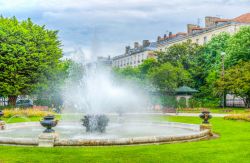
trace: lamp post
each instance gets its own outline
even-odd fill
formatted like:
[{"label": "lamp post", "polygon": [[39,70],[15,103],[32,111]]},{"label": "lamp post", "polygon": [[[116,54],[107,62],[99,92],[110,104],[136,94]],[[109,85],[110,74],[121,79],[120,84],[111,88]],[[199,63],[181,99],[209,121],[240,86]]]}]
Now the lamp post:
[{"label": "lamp post", "polygon": [[[222,74],[223,85],[224,83],[224,76],[225,72],[224,63],[225,54],[227,54],[225,52],[221,52],[222,62],[222,71],[221,76]],[[222,96],[223,100],[222,106],[224,110],[225,104],[225,99],[226,101],[225,95],[224,84],[223,87],[223,98]]]}]

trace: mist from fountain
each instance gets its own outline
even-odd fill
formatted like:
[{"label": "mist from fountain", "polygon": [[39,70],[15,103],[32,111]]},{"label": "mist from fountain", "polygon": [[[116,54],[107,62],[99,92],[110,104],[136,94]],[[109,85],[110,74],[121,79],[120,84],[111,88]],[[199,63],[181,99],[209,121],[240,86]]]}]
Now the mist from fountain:
[{"label": "mist from fountain", "polygon": [[[128,113],[133,112],[143,112],[147,110],[149,106],[149,101],[150,97],[148,96],[142,91],[132,82],[129,84],[124,84],[117,82],[117,81],[112,73],[111,68],[105,66],[100,63],[94,61],[86,62],[79,62],[79,57],[76,57],[78,61],[74,61],[78,64],[78,70],[72,69],[70,71],[77,71],[81,73],[75,74],[75,72],[71,72],[70,76],[73,76],[79,80],[75,80],[69,79],[64,88],[65,88],[63,92],[65,112],[79,112],[91,114],[96,114],[117,113],[124,112]],[[78,77],[75,76],[79,75]]]}]

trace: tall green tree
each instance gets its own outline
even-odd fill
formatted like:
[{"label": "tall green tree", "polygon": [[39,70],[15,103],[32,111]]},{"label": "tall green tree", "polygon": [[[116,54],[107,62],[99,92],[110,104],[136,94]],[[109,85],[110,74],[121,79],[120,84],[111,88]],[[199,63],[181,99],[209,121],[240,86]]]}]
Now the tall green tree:
[{"label": "tall green tree", "polygon": [[188,83],[190,78],[190,74],[181,66],[183,65],[173,66],[171,63],[167,62],[158,67],[157,67],[154,69],[152,69],[148,76],[149,78],[155,86],[163,92],[174,92],[174,91],[177,87]]},{"label": "tall green tree", "polygon": [[226,90],[227,93],[229,93],[242,97],[246,107],[250,107],[250,61],[246,62],[241,62],[225,71],[225,75],[220,77],[217,81],[216,84],[216,89],[218,93],[222,93]]},{"label": "tall green tree", "polygon": [[145,60],[144,61],[144,62],[138,66],[139,74],[141,75],[139,75],[142,80],[146,80],[148,73],[154,68],[158,66],[159,66],[159,64],[155,58],[150,58]]},{"label": "tall green tree", "polygon": [[220,53],[225,52],[228,47],[230,36],[228,33],[224,32],[218,35],[214,36],[206,45],[205,43],[203,50],[205,51],[199,57],[199,62],[196,62],[200,68],[201,69],[196,69],[201,72],[200,79],[200,84],[199,88],[200,92],[197,94],[199,97],[212,99],[216,101],[218,97],[215,93],[215,83],[217,79],[221,76],[222,72],[222,65],[223,57]]},{"label": "tall green tree", "polygon": [[243,61],[249,61],[250,59],[250,28],[249,26],[247,27],[243,27],[236,33],[230,38],[228,46],[226,51],[227,55],[226,60],[226,66],[229,67],[230,67],[239,63]]},{"label": "tall green tree", "polygon": [[18,21],[15,17],[9,18],[0,17],[0,84],[0,94],[3,96],[8,96],[9,100],[9,104],[15,105],[16,101],[18,95],[24,95],[28,94],[32,92],[42,83],[46,83],[47,80],[49,80],[54,71],[57,67],[59,63],[59,60],[62,56],[61,42],[58,39],[58,31],[50,30],[46,29],[45,26],[40,26],[33,23],[30,19],[22,21]]},{"label": "tall green tree", "polygon": [[202,52],[202,46],[199,45],[195,43],[192,43],[191,40],[188,40],[188,41],[170,46],[165,52],[158,52],[158,59],[160,63],[170,62],[174,65],[178,65],[180,62],[183,66],[183,68],[187,70],[190,69],[193,64],[194,58],[201,54]]},{"label": "tall green tree", "polygon": [[158,54],[158,58],[160,63],[170,62],[172,64],[176,66],[180,64],[181,64],[186,71],[188,71],[191,76],[190,77],[193,81],[194,82],[188,84],[193,87],[199,87],[200,83],[202,83],[201,79],[202,73],[201,67],[200,65],[203,58],[199,57],[202,55],[203,51],[203,47],[195,43],[192,43],[189,39],[188,41],[170,46],[165,52],[159,52]]},{"label": "tall green tree", "polygon": [[[63,86],[64,86],[67,79],[72,78],[72,80],[76,81],[78,79],[72,77],[72,72],[76,73],[75,72],[71,70],[74,64],[75,63],[70,60],[63,60],[59,62],[58,66],[54,69],[53,74],[51,74],[49,80],[45,81],[47,82],[40,83],[36,86],[38,87],[31,93],[36,97],[36,100],[33,102],[37,105],[48,106],[52,107],[52,105],[57,108],[58,108],[62,105],[62,101],[63,101],[61,94],[62,96]],[[78,73],[78,77],[80,74],[81,73]]]}]

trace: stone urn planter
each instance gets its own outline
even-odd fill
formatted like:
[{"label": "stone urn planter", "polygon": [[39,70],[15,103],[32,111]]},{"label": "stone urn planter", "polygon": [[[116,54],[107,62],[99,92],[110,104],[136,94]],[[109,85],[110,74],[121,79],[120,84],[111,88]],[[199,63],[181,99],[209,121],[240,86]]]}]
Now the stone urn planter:
[{"label": "stone urn planter", "polygon": [[209,121],[208,120],[212,118],[212,114],[211,116],[209,111],[204,111],[198,116],[202,119],[203,119],[202,125],[203,124],[209,124]]},{"label": "stone urn planter", "polygon": [[1,109],[0,112],[0,130],[4,130],[5,128],[5,123],[1,118],[4,114]]},{"label": "stone urn planter", "polygon": [[44,133],[53,133],[55,132],[52,128],[56,126],[58,122],[58,120],[55,120],[55,119],[54,115],[47,115],[49,116],[45,116],[40,122],[41,125],[46,128],[43,132]]}]

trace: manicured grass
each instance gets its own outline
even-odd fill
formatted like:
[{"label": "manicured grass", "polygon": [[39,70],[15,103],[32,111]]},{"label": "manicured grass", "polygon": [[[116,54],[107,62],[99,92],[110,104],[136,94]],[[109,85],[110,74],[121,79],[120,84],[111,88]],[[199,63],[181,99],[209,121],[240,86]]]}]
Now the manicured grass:
[{"label": "manicured grass", "polygon": [[38,121],[43,117],[15,117],[11,118],[1,118],[7,123],[12,123],[25,122],[29,122]]},{"label": "manicured grass", "polygon": [[[220,134],[220,138],[195,142],[173,144],[151,145],[129,146],[98,147],[64,147],[49,148],[27,147],[4,146],[0,146],[0,162],[73,162],[128,162],[153,162],[184,163],[189,162],[200,163],[210,163],[236,162],[240,163],[249,162],[250,158],[250,122],[225,120],[221,118],[212,118],[213,131]],[[201,123],[200,119],[196,117],[174,117],[163,117],[164,120],[175,121],[189,123]]]},{"label": "manicured grass", "polygon": [[[3,120],[7,123],[12,123],[27,122],[32,122],[39,121],[44,117],[30,117],[20,116],[16,116],[18,117],[6,118],[2,118],[2,120]],[[56,118],[59,119],[62,117],[59,115],[55,115]]]}]

